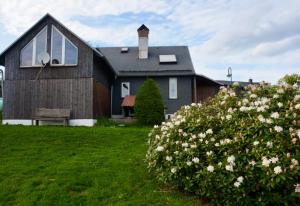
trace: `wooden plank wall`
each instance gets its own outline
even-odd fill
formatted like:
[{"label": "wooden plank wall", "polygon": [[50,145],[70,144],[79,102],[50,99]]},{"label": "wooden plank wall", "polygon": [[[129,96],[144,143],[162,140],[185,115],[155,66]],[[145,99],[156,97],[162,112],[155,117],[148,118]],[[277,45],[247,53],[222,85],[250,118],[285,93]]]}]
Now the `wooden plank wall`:
[{"label": "wooden plank wall", "polygon": [[199,85],[198,83],[197,88],[197,102],[203,102],[207,100],[209,98],[214,96],[218,93],[219,89],[219,87],[215,85],[207,85],[209,86],[203,85]]},{"label": "wooden plank wall", "polygon": [[110,90],[102,84],[101,83],[94,80],[93,83],[93,102],[94,118],[103,117],[103,116],[108,117],[110,116],[111,98]]},{"label": "wooden plank wall", "polygon": [[93,119],[93,78],[81,78],[79,79],[53,79],[31,80],[9,80],[5,81],[4,88],[5,89],[4,108],[3,119],[30,119],[34,109],[42,107],[49,108],[62,108],[71,109],[71,119]]},{"label": "wooden plank wall", "polygon": [[35,79],[41,67],[20,68],[20,52],[22,48],[26,45],[47,25],[48,30],[48,34],[47,51],[50,55],[51,42],[50,39],[51,29],[53,24],[57,28],[74,44],[78,47],[78,66],[47,66],[40,75],[40,79],[68,79],[85,78],[89,78],[93,76],[93,50],[89,47],[83,42],[63,27],[57,22],[50,18],[43,21],[39,24],[34,27],[29,34],[25,36],[13,47],[8,51],[5,57],[5,80],[25,80],[23,79],[31,80]]}]

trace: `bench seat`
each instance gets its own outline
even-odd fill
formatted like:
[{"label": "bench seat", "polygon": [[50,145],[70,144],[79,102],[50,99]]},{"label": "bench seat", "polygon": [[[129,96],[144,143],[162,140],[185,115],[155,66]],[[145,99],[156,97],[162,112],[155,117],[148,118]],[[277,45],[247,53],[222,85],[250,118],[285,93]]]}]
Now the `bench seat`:
[{"label": "bench seat", "polygon": [[69,123],[70,116],[71,114],[71,110],[69,109],[55,109],[41,108],[37,108],[34,112],[32,116],[32,125],[39,125],[39,121],[63,121],[63,123],[66,127]]}]

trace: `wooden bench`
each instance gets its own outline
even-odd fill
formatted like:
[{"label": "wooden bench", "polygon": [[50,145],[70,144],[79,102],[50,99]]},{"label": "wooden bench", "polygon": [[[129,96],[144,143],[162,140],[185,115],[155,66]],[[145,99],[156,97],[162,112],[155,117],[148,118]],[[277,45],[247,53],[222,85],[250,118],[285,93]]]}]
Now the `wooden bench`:
[{"label": "wooden bench", "polygon": [[32,119],[32,124],[33,126],[35,121],[35,125],[39,125],[39,121],[63,121],[65,127],[66,126],[68,125],[71,113],[71,110],[69,109],[52,109],[42,108],[38,108],[33,112]]}]

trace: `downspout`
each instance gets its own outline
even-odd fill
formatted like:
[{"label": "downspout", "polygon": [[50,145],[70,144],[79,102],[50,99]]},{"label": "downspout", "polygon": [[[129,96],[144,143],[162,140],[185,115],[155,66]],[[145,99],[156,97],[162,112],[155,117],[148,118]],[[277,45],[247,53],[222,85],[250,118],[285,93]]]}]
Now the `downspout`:
[{"label": "downspout", "polygon": [[194,76],[193,80],[193,84],[194,90],[193,88],[194,92],[193,90],[194,94],[194,102],[197,103],[198,102],[197,99],[197,87],[196,80],[196,76]]}]

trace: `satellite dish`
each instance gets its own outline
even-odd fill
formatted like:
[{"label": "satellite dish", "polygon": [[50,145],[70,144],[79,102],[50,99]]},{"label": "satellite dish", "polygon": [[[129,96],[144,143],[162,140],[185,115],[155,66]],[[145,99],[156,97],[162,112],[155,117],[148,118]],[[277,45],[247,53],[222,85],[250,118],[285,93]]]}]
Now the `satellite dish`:
[{"label": "satellite dish", "polygon": [[37,59],[38,57],[38,62],[42,64],[43,65],[47,65],[45,64],[49,63],[50,59],[50,55],[46,52],[42,52],[38,55]]}]

